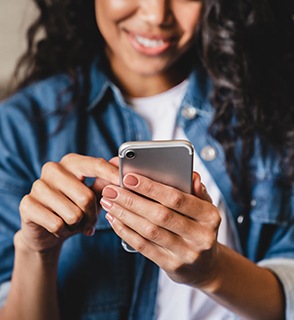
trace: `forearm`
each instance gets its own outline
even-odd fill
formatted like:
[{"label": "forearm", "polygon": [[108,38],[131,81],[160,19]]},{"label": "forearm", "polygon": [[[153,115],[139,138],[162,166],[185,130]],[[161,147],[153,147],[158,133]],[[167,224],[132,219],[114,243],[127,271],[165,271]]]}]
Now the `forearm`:
[{"label": "forearm", "polygon": [[52,251],[45,254],[32,251],[20,241],[18,233],[15,238],[15,261],[10,291],[4,308],[0,312],[0,319],[7,320],[5,319],[32,320],[55,320],[59,319],[59,312],[57,298],[57,265],[59,250]]},{"label": "forearm", "polygon": [[221,304],[225,306],[244,319],[284,319],[285,315],[285,300],[283,290],[276,276],[270,271],[264,268],[258,266],[252,262],[226,247],[219,245],[219,261],[217,265],[218,271],[215,281],[204,289],[206,293]]}]

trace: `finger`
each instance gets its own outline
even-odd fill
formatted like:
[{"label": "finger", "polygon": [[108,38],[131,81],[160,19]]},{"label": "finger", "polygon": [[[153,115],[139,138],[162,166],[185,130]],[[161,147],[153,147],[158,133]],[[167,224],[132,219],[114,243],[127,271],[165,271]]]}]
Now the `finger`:
[{"label": "finger", "polygon": [[109,160],[109,164],[110,163],[116,167],[118,168],[119,166],[119,157],[117,156],[115,157],[113,157],[113,158]]},{"label": "finger", "polygon": [[94,182],[90,188],[95,192],[96,196],[101,197],[101,191],[102,193],[103,188],[110,184],[109,181],[99,178],[96,178]]},{"label": "finger", "polygon": [[110,182],[111,184],[119,185],[119,173],[118,168],[109,162],[102,158],[96,158],[88,156],[84,156],[72,153],[67,155],[63,157],[60,163],[69,171],[76,176],[79,180],[83,180],[86,177],[99,177]]},{"label": "finger", "polygon": [[[160,239],[167,245],[157,245],[158,238],[154,241],[150,241],[147,237],[143,237],[142,235],[130,228],[111,213],[106,213],[106,219],[108,220],[116,234],[138,252],[139,252],[149,259],[154,262],[161,268],[172,275],[174,279],[178,279],[177,272],[184,266],[192,266],[199,257],[199,253],[202,249],[204,250],[208,247],[206,243],[203,247],[205,240],[198,238],[199,242],[199,246],[195,243],[187,244],[179,239],[174,235],[163,233]],[[171,241],[167,241],[169,237]],[[197,250],[201,247],[200,251]],[[137,225],[141,225],[139,222]]]},{"label": "finger", "polygon": [[205,185],[201,182],[201,178],[199,174],[197,172],[193,172],[193,194],[200,198],[200,199],[205,200],[211,203],[212,203],[212,200],[206,189]]},{"label": "finger", "polygon": [[62,194],[71,201],[75,205],[84,213],[84,220],[85,229],[89,229],[94,226],[97,220],[98,210],[97,205],[97,201],[95,193],[89,188],[85,185],[75,176],[70,172],[63,167],[60,163],[50,162],[43,166],[41,180],[45,183],[41,184],[42,183],[34,184],[33,187],[32,192],[36,194],[35,198],[43,199],[48,206],[48,204],[41,194],[48,192],[48,188],[55,190]]},{"label": "finger", "polygon": [[33,223],[45,229],[50,233],[55,235],[56,237],[61,238],[65,237],[69,233],[66,229],[64,221],[57,215],[56,215],[50,210],[45,207],[39,202],[31,196],[27,194],[22,200],[20,204],[20,210],[22,219],[22,223],[27,224],[31,224]]},{"label": "finger", "polygon": [[[101,193],[104,187],[110,184],[110,181],[100,178],[96,178],[91,188],[100,198],[101,194]],[[110,158],[109,163],[110,163],[116,167],[120,166],[119,165],[119,158],[117,157],[115,157],[111,159]]]},{"label": "finger", "polygon": [[[144,225],[142,221],[138,221],[126,220],[126,218],[130,219],[131,213],[135,213],[137,216],[141,216],[145,220],[149,220],[152,224],[163,228],[184,238],[189,234],[195,232],[196,224],[197,221],[192,220],[186,216],[184,216],[158,203],[124,189],[113,186],[107,186],[102,193],[103,197],[100,202],[105,210],[115,210],[110,205],[117,204],[121,209],[115,214],[118,219],[122,221],[124,219],[124,223],[136,230],[140,227],[137,225]],[[108,203],[109,207],[106,207]],[[140,233],[144,235],[144,232]]]},{"label": "finger", "polygon": [[39,202],[48,209],[58,215],[67,225],[72,226],[78,224],[82,219],[84,215],[83,211],[77,206],[68,198],[61,193],[55,190],[50,189],[46,183],[41,180],[37,180],[33,185],[31,196]]},{"label": "finger", "polygon": [[[212,204],[197,197],[193,195],[182,192],[174,188],[162,184],[140,175],[136,174],[127,174],[124,178],[124,185],[129,189],[150,199],[152,199],[173,210],[189,217],[195,220],[204,222],[209,221],[215,216],[210,214],[215,212],[215,208]],[[116,188],[119,193],[123,193],[121,189]]]},{"label": "finger", "polygon": [[[33,198],[45,207],[63,220],[67,228],[70,232],[72,234],[82,231],[85,235],[92,235],[93,231],[93,228],[97,221],[97,212],[96,207],[92,213],[82,211],[81,209],[68,198],[59,192],[51,189],[47,186],[45,182],[41,180],[37,180],[34,184],[32,189],[31,196]],[[87,215],[88,213],[88,218],[84,219]]]},{"label": "finger", "polygon": [[159,246],[151,241],[148,240],[133,230],[109,213],[107,213],[106,218],[109,222],[116,233],[120,238],[125,240],[131,247],[159,265],[159,267],[163,267],[165,262],[170,260],[171,253],[164,248]]},{"label": "finger", "polygon": [[[134,242],[136,247],[140,246],[141,242],[145,243],[145,239],[152,242],[165,248],[169,242],[173,242],[172,239],[176,237],[176,235],[160,227],[153,224],[149,221],[129,211],[117,204],[113,203],[110,208],[105,200],[106,199],[101,199],[101,203],[104,209],[114,218],[119,221],[122,225],[119,231],[119,236],[124,239],[131,231],[136,233],[136,235],[140,235],[140,237],[136,236],[132,242]],[[144,241],[140,239],[144,237]],[[143,250],[140,247],[139,250]]]},{"label": "finger", "polygon": [[[137,249],[141,252],[146,244],[146,240],[151,242],[171,252],[174,254],[183,256],[185,247],[188,246],[194,236],[189,236],[187,242],[185,238],[192,230],[192,235],[197,234],[196,241],[194,241],[194,248],[203,242],[203,237],[200,236],[204,233],[203,232],[197,223],[189,233],[188,229],[182,236],[163,228],[136,214],[126,209],[115,203],[113,203],[104,198],[101,199],[101,204],[106,211],[111,214],[111,216],[120,222],[119,236],[126,240],[125,238],[129,239],[129,234],[130,230],[136,233],[135,240],[131,239],[131,243],[127,242],[134,248]],[[187,220],[189,219],[179,215],[179,219]],[[191,223],[186,225],[191,230]]]}]

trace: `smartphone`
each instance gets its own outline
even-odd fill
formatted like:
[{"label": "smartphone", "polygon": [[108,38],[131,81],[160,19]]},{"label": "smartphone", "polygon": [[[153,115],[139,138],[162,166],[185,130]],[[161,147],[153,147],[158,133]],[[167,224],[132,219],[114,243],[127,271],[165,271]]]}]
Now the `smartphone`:
[{"label": "smartphone", "polygon": [[[156,140],[154,141],[131,141],[123,143],[119,149],[119,161],[120,185],[124,188],[123,177],[128,173],[138,173],[161,183],[172,186],[186,193],[191,193],[192,185],[193,159],[194,149],[192,144],[186,140]],[[126,242],[122,240],[122,245],[125,250],[129,252],[137,252],[132,248]]]}]

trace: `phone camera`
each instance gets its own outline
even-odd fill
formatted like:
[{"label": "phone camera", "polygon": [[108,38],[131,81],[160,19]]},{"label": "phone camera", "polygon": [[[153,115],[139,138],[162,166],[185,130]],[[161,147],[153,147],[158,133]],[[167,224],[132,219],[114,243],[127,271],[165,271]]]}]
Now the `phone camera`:
[{"label": "phone camera", "polygon": [[126,158],[131,159],[133,159],[135,156],[135,152],[130,150],[131,151],[127,151],[126,154]]}]

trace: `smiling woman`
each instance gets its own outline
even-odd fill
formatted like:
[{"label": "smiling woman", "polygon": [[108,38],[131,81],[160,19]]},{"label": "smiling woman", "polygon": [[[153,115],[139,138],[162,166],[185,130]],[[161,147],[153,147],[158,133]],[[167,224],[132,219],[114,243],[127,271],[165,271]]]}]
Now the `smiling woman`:
[{"label": "smiling woman", "polygon": [[[195,36],[202,5],[200,1],[133,1],[126,2],[108,1],[108,2],[96,0],[96,14],[98,27],[106,42],[106,53],[114,73],[120,83],[125,89],[127,94],[133,96],[144,96],[156,94],[165,90],[179,83],[179,81],[185,78],[187,74],[183,74],[181,79],[174,70],[182,70],[177,66],[182,63],[182,57],[195,42]],[[144,92],[148,88],[148,92]],[[146,89],[142,88],[143,85]]]},{"label": "smiling woman", "polygon": [[[294,312],[294,201],[293,197],[294,129],[294,46],[293,1],[256,0],[94,0],[34,0],[39,14],[27,32],[27,49],[16,68],[16,85],[0,106],[0,299],[4,303],[0,310],[0,319],[59,320],[68,319],[213,320],[244,318],[251,319],[292,319]],[[192,192],[188,193],[134,172],[128,172],[120,183],[117,153],[122,143],[135,140],[189,140],[194,147]],[[121,245],[121,239],[129,244],[137,253],[126,252]]]}]

